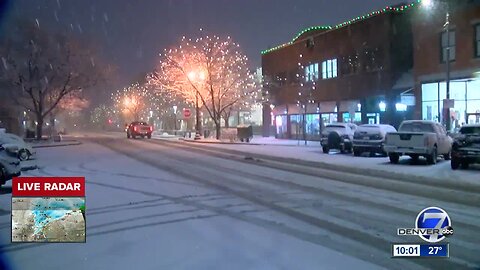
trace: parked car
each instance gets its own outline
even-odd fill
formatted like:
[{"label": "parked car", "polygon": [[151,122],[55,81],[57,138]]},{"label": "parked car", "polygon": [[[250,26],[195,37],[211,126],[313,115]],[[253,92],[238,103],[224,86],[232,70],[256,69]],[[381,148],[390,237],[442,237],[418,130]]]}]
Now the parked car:
[{"label": "parked car", "polygon": [[352,151],[352,146],[353,136],[355,131],[357,127],[355,124],[349,123],[334,123],[326,125],[322,132],[321,138],[321,142],[323,153],[328,153],[332,149],[337,149],[341,151],[341,153],[350,152]]},{"label": "parked car", "polygon": [[382,154],[386,154],[383,148],[385,140],[386,134],[389,132],[398,132],[393,126],[384,124],[365,124],[358,127],[354,133],[353,142],[353,152],[354,156],[360,156],[364,152],[369,152],[372,157],[376,153]]},{"label": "parked car", "polygon": [[18,148],[12,145],[6,146],[0,143],[0,186],[6,183],[6,181],[12,179],[12,178],[21,174],[21,170],[20,161],[17,157],[18,153]]},{"label": "parked car", "polygon": [[25,142],[22,138],[14,134],[8,133],[0,133],[0,144],[10,145],[14,145],[18,147],[18,158],[23,161],[29,159],[36,154],[36,152],[34,148],[29,144]]},{"label": "parked car", "polygon": [[127,135],[127,138],[136,138],[137,136],[141,136],[142,138],[146,137],[150,139],[154,128],[145,122],[138,121],[134,121],[128,126],[126,131]]},{"label": "parked car", "polygon": [[419,120],[410,120],[402,122],[397,132],[387,133],[384,148],[388,155],[391,163],[398,163],[400,155],[409,155],[413,160],[417,160],[421,156],[426,157],[428,164],[436,164],[438,155],[442,155],[446,161],[450,159],[451,148],[453,140],[447,133],[444,127],[438,123],[433,121]]},{"label": "parked car", "polygon": [[465,125],[460,128],[459,133],[455,138],[454,142],[452,146],[451,157],[451,168],[454,170],[458,169],[461,164],[462,169],[467,169],[471,163],[480,163],[480,124],[473,124],[471,125]]}]

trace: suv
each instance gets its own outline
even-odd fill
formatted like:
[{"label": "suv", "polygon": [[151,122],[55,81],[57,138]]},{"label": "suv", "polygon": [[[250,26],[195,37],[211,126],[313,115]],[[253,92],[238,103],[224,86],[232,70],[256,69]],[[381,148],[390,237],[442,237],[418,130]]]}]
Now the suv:
[{"label": "suv", "polygon": [[146,122],[135,121],[126,127],[127,138],[134,138],[134,140],[137,136],[141,136],[143,138],[145,138],[146,137],[150,139],[153,131],[153,127],[147,124]]},{"label": "suv", "polygon": [[454,170],[458,169],[461,164],[463,169],[467,169],[471,163],[480,163],[480,124],[475,124],[473,125],[465,125],[460,128],[459,133],[455,138],[454,142],[452,146],[451,155],[451,168]]},{"label": "suv", "polygon": [[375,153],[386,154],[383,148],[385,140],[385,137],[388,132],[395,132],[397,131],[393,126],[384,124],[366,124],[358,127],[354,134],[353,141],[353,150],[354,156],[360,156],[364,152],[369,152],[372,157]]},{"label": "suv", "polygon": [[353,136],[355,131],[357,127],[355,124],[349,123],[333,123],[325,126],[321,136],[321,142],[323,153],[328,153],[332,149],[339,149],[343,153],[352,151],[352,146]]},{"label": "suv", "polygon": [[21,174],[21,170],[20,161],[17,157],[18,149],[13,149],[13,147],[3,147],[3,145],[0,145],[0,186],[6,183],[6,181],[11,179]]}]

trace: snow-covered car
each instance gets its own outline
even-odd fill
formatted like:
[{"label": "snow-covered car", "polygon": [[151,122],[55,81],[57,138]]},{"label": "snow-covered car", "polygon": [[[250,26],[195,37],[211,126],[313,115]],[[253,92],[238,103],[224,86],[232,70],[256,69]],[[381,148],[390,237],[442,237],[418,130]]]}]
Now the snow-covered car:
[{"label": "snow-covered car", "polygon": [[444,127],[437,122],[424,120],[408,120],[402,122],[397,132],[393,132],[387,133],[384,148],[388,155],[391,163],[398,163],[401,155],[407,155],[415,160],[422,156],[426,158],[429,164],[436,164],[437,162],[438,155],[442,155],[445,160],[449,160],[453,140],[447,133]]},{"label": "snow-covered car", "polygon": [[332,149],[337,149],[341,151],[341,153],[345,153],[346,151],[351,152],[352,148],[353,135],[357,127],[355,124],[349,123],[334,123],[326,125],[322,132],[321,138],[321,142],[323,153],[328,153]]},{"label": "snow-covered car", "polygon": [[354,134],[353,141],[353,152],[354,156],[360,156],[364,152],[369,152],[372,157],[376,153],[382,154],[386,154],[383,148],[385,140],[385,137],[388,132],[395,132],[397,131],[393,126],[385,124],[366,124],[358,126]]},{"label": "snow-covered car", "polygon": [[29,144],[25,142],[22,138],[14,134],[8,133],[0,133],[0,144],[9,145],[13,145],[18,147],[18,158],[23,161],[29,159],[36,154],[36,152],[34,148]]},{"label": "snow-covered car", "polygon": [[19,159],[17,157],[18,148],[14,146],[6,146],[0,143],[0,186],[6,183],[6,181],[12,179],[12,178],[21,174],[21,168]]},{"label": "snow-covered car", "polygon": [[480,163],[480,124],[474,124],[470,125],[465,125],[461,127],[459,131],[459,135],[455,137],[451,152],[451,168],[454,170],[458,169],[461,164],[462,169],[467,169],[471,163]]}]

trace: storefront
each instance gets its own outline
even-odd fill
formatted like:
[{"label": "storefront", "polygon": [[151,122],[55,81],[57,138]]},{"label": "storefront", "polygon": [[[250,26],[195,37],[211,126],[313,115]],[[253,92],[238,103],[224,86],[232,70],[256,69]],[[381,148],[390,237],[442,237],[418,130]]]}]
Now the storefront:
[{"label": "storefront", "polygon": [[[450,116],[452,120],[452,129],[466,123],[471,124],[476,123],[480,123],[480,80],[473,78],[470,79],[454,80],[450,81],[450,99],[454,100],[453,108],[450,108]],[[443,122],[445,115],[443,108],[443,100],[446,99],[446,84],[443,80],[442,82],[422,83],[422,119]]]}]

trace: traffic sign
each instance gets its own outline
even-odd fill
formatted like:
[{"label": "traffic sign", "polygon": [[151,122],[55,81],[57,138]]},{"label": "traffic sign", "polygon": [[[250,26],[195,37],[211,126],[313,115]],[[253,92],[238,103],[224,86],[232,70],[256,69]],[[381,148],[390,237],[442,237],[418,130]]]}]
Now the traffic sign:
[{"label": "traffic sign", "polygon": [[191,116],[191,110],[187,108],[186,107],[183,111],[183,114],[184,118],[190,118]]}]

